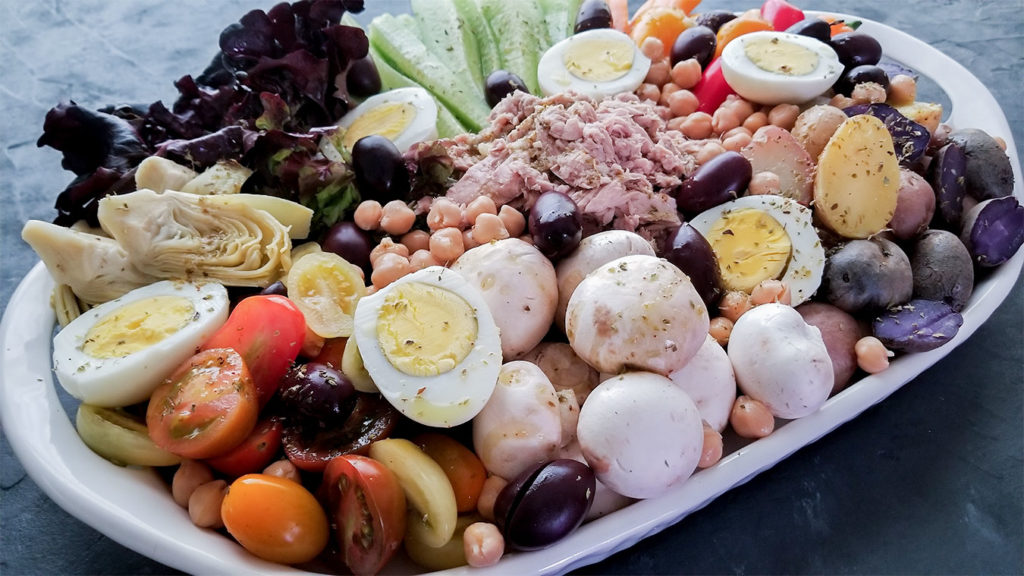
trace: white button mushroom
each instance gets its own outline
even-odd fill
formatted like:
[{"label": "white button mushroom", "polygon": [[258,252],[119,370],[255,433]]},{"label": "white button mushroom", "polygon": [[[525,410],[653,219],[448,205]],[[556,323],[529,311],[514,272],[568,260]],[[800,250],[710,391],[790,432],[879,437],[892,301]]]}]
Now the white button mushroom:
[{"label": "white button mushroom", "polygon": [[592,272],[577,286],[568,304],[566,320],[566,332],[570,345],[583,360],[600,371],[616,374],[628,369],[645,370],[666,376],[685,365],[696,353],[707,337],[709,326],[709,316],[703,301],[687,275],[666,260],[647,255],[634,255],[619,258],[601,266]]},{"label": "white button mushroom", "polygon": [[738,385],[743,393],[764,403],[776,417],[787,419],[799,418],[817,410],[826,402],[833,385],[833,374],[831,361],[819,330],[805,323],[800,314],[790,306],[775,303],[757,306],[740,317],[733,328],[728,348],[728,356],[733,365]]},{"label": "white button mushroom", "polygon": [[554,459],[562,443],[562,420],[560,415],[559,400],[550,381],[536,365],[523,361],[514,361],[502,365],[495,389],[487,403],[472,422],[473,442],[475,450],[489,473],[508,479],[514,478],[531,465]]},{"label": "white button mushroom", "polygon": [[581,409],[577,431],[578,440],[585,459],[595,472],[598,479],[617,493],[634,498],[654,497],[664,492],[671,486],[688,478],[696,469],[703,447],[703,426],[699,410],[687,394],[667,377],[648,372],[629,372],[607,380],[595,389]]},{"label": "white button mushroom", "polygon": [[[620,509],[636,500],[620,494],[611,489],[599,480],[596,480],[594,499],[585,519],[587,521],[601,517]],[[586,463],[578,441],[574,440],[563,447],[559,454],[559,458],[567,458]]]},{"label": "white button mushroom", "polygon": [[567,305],[573,292],[578,285],[588,274],[602,265],[624,256],[641,254],[655,257],[655,252],[650,242],[634,232],[623,230],[608,230],[585,237],[571,254],[559,262],[556,271],[557,276],[558,298],[555,320],[556,326],[564,330]]},{"label": "white button mushroom", "polygon": [[736,381],[733,367],[725,350],[709,335],[696,354],[686,365],[670,374],[670,379],[684,390],[696,404],[704,420],[716,431],[722,432],[728,424],[730,411],[736,398]]},{"label": "white button mushroom", "polygon": [[503,356],[505,360],[515,359],[534,348],[545,336],[553,321],[557,299],[556,277],[553,265],[536,247],[517,238],[511,238],[480,245],[464,253],[451,267],[479,288],[500,331]]},{"label": "white button mushroom", "polygon": [[592,391],[599,383],[599,373],[576,354],[569,344],[562,342],[542,342],[520,359],[531,362],[539,366],[548,377],[556,390],[572,389],[578,402],[581,406]]}]

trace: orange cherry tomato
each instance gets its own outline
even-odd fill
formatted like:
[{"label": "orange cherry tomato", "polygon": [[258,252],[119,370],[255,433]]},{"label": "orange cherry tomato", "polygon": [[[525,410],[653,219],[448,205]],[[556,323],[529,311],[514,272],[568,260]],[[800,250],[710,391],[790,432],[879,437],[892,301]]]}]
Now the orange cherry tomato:
[{"label": "orange cherry tomato", "polygon": [[221,455],[240,445],[252,431],[257,421],[259,408],[256,386],[240,354],[231,348],[203,350],[180,366],[151,396],[145,417],[150,438],[161,448],[185,458],[202,459]]},{"label": "orange cherry tomato", "polygon": [[278,388],[280,381],[297,357],[306,338],[306,326],[303,314],[290,299],[283,295],[253,295],[240,301],[234,308],[225,324],[203,345],[203,349],[220,348],[232,348],[240,354],[254,379],[259,393],[260,407],[265,406]]},{"label": "orange cherry tomato", "polygon": [[774,29],[771,23],[762,19],[758,16],[744,16],[728,21],[720,27],[717,33],[717,43],[715,57],[720,57],[725,46],[740,36],[750,33],[760,31],[770,31]]},{"label": "orange cherry tomato", "polygon": [[458,513],[462,513],[476,510],[478,500],[487,476],[485,467],[475,453],[452,437],[439,433],[428,432],[416,436],[413,440],[424,452],[440,465],[454,489]]},{"label": "orange cherry tomato", "polygon": [[406,529],[406,498],[395,474],[378,461],[360,455],[344,455],[332,459],[327,465],[318,495],[331,517],[331,523],[336,531],[335,538],[344,561],[350,571],[357,576],[377,574],[401,545]]},{"label": "orange cherry tomato", "polygon": [[300,484],[288,479],[262,474],[249,474],[236,479],[229,487],[221,506],[221,514],[226,529],[247,551],[263,559],[284,564],[295,564],[313,560],[325,549],[329,538],[329,528],[326,514],[314,495]]},{"label": "orange cherry tomato", "polygon": [[652,7],[641,14],[630,23],[630,35],[638,46],[643,44],[644,40],[649,37],[657,38],[663,43],[663,57],[670,57],[672,47],[679,34],[692,26],[692,22],[682,10],[670,7]]}]

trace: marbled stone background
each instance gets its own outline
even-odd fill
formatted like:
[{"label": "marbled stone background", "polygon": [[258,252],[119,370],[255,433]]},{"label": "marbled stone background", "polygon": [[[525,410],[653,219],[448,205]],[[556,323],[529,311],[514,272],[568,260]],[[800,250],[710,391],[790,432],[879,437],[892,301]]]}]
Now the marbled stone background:
[{"label": "marbled stone background", "polygon": [[[706,574],[784,573],[931,574],[955,573],[1024,574],[1024,343],[1021,281],[992,319],[952,354],[879,405],[672,527],[601,563],[582,569],[581,573]],[[73,177],[61,169],[59,153],[35,147],[47,109],[70,98],[87,107],[126,102],[174,101],[173,79],[202,70],[215,48],[219,31],[250,9],[271,7],[270,0],[152,0],[120,1],[0,0],[0,305],[6,305],[16,285],[37,259],[18,234],[25,219],[52,219],[55,196]],[[1024,148],[1024,2],[1018,0],[848,1],[806,1],[806,7],[855,14],[889,24],[922,39],[959,61],[988,85],[1009,119],[1019,156]],[[0,442],[0,574],[150,574],[175,572],[123,547],[63,511],[28,478],[5,437]],[[368,10],[357,18],[365,24],[374,13],[407,10],[405,1],[367,0]],[[748,9],[757,1],[705,1],[701,8]]]}]

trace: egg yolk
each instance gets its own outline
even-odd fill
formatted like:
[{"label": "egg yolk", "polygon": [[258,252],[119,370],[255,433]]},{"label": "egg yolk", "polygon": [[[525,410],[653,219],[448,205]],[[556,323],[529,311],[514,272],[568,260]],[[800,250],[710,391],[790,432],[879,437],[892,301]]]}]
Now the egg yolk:
[{"label": "egg yolk", "polygon": [[475,346],[478,328],[475,309],[457,294],[439,287],[417,282],[409,282],[394,287],[387,295],[380,309],[377,324],[377,339],[382,351],[392,366],[403,373],[414,376],[434,376],[451,371],[462,362]]},{"label": "egg yolk", "polygon": [[360,115],[348,128],[343,138],[343,145],[350,150],[359,139],[369,135],[376,134],[392,140],[405,131],[416,115],[416,108],[409,102],[392,102],[382,104],[371,109]]},{"label": "egg yolk", "polygon": [[83,352],[94,358],[113,358],[126,356],[153,346],[183,328],[195,317],[196,311],[191,301],[180,296],[160,296],[135,301],[119,308],[96,322],[86,334],[82,348]]},{"label": "egg yolk", "polygon": [[605,38],[585,38],[571,43],[567,46],[563,58],[563,64],[570,73],[580,79],[596,82],[606,82],[620,78],[629,72],[632,67],[634,58],[634,44],[629,40],[616,40]]},{"label": "egg yolk", "polygon": [[748,293],[763,280],[779,278],[786,269],[792,250],[791,241],[783,226],[765,211],[749,208],[726,212],[713,226],[706,237],[719,261],[723,283],[728,290],[740,290]]},{"label": "egg yolk", "polygon": [[745,53],[748,59],[759,68],[768,72],[792,76],[801,76],[809,74],[817,69],[819,57],[815,52],[805,47],[773,37],[748,41],[744,46]]}]

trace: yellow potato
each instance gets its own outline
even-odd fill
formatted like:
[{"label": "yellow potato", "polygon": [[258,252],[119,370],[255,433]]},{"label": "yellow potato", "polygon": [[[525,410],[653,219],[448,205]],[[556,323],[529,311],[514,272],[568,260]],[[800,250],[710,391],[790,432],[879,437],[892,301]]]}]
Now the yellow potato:
[{"label": "yellow potato", "polygon": [[891,136],[882,121],[869,115],[859,115],[850,118],[840,125],[821,153],[814,188],[814,209],[821,221],[839,235],[849,238],[866,238],[884,229],[894,214],[899,190],[899,165]]}]

